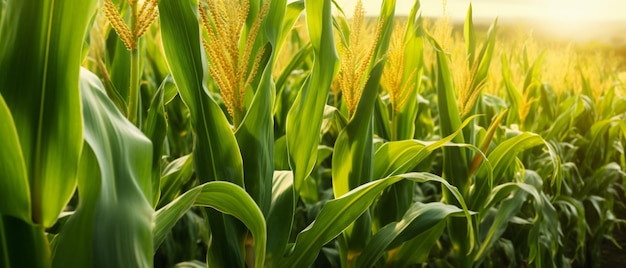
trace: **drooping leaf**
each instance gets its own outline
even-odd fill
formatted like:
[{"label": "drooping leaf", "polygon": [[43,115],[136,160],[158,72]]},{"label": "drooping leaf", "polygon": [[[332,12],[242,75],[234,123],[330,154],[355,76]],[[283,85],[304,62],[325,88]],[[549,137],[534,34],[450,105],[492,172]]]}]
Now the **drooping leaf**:
[{"label": "drooping leaf", "polygon": [[125,266],[146,267],[152,265],[152,196],[151,173],[152,143],[129,121],[121,113],[105,94],[104,87],[98,77],[83,68],[81,74],[81,92],[84,122],[84,132],[85,142],[79,175],[79,192],[81,197],[78,209],[68,221],[64,228],[71,231],[61,232],[56,243],[53,254],[53,267],[121,267]]},{"label": "drooping leaf", "polygon": [[[352,190],[348,193],[338,198],[329,201],[322,209],[314,222],[298,235],[294,246],[291,253],[279,262],[279,267],[301,267],[310,265],[315,259],[323,245],[335,238],[359,217],[360,217],[382,191],[391,185],[403,179],[407,179],[418,183],[422,182],[431,181],[441,183],[445,189],[449,190],[461,205],[466,218],[469,222],[470,215],[466,205],[459,191],[442,178],[430,173],[407,173],[370,182],[362,185]],[[470,224],[466,226],[468,233],[472,234],[473,226]],[[470,236],[469,243],[473,243],[473,236]]]},{"label": "drooping leaf", "polygon": [[165,238],[168,233],[178,220],[193,206],[211,207],[225,214],[232,215],[243,222],[251,232],[254,238],[255,262],[255,267],[259,268],[264,266],[267,236],[266,226],[263,214],[250,196],[240,187],[230,182],[218,181],[203,184],[188,191],[164,207],[155,212],[154,217],[154,249],[155,251]]},{"label": "drooping leaf", "polygon": [[448,217],[457,214],[463,216],[463,210],[455,206],[443,204],[438,202],[424,204],[420,203],[415,203],[409,209],[401,220],[387,225],[378,231],[372,238],[370,243],[368,243],[361,253],[356,264],[357,267],[363,267],[367,264],[375,263],[382,255],[385,251],[398,246],[402,243],[432,228],[443,221]]}]

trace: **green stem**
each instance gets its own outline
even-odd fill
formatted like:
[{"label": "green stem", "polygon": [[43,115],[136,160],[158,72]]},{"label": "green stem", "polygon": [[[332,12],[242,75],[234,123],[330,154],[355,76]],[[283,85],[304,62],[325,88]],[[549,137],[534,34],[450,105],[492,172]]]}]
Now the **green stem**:
[{"label": "green stem", "polygon": [[390,136],[391,141],[397,141],[398,139],[398,130],[396,126],[397,124],[397,113],[395,109],[394,105],[392,105],[392,112],[390,126],[391,138]]},{"label": "green stem", "polygon": [[[128,100],[128,108],[127,117],[135,126],[138,122],[138,108],[139,96],[140,74],[139,42],[139,38],[133,36],[136,46],[131,50],[130,65],[130,85]],[[133,32],[138,21],[138,6],[137,1],[129,1],[130,6],[131,10],[131,19],[130,28]]]},{"label": "green stem", "polygon": [[233,127],[235,130],[239,128],[243,119],[243,112],[239,110],[235,107],[233,114]]}]

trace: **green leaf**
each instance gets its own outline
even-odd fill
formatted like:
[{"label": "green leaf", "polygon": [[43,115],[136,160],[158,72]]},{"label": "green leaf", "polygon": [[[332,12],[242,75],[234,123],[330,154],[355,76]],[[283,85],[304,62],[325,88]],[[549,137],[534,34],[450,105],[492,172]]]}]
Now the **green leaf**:
[{"label": "green leaf", "polygon": [[345,128],[341,131],[336,140],[332,160],[332,164],[333,192],[335,197],[339,197],[353,189],[363,184],[372,180],[373,158],[373,150],[372,115],[377,94],[378,84],[384,66],[384,62],[379,62],[370,73],[370,77],[363,91],[363,94],[355,112]]},{"label": "green leaf", "polygon": [[191,179],[193,172],[193,157],[190,155],[185,155],[173,161],[168,165],[164,169],[160,184],[160,190],[161,196],[157,207],[159,208],[165,206],[177,197],[185,184]]},{"label": "green leaf", "polygon": [[33,225],[11,216],[0,215],[0,266],[5,267],[24,267],[45,268],[50,267],[50,250],[48,246],[48,240],[42,226]]},{"label": "green leaf", "polygon": [[207,266],[206,264],[197,260],[193,260],[193,261],[177,263],[174,267],[177,268],[206,268]]},{"label": "green leaf", "polygon": [[376,52],[368,65],[367,80],[362,92],[354,114],[349,120],[348,124],[338,135],[335,145],[332,162],[333,192],[335,197],[339,197],[357,187],[372,180],[373,166],[373,113],[378,94],[379,85],[385,63],[383,56],[387,50],[392,30],[395,7],[395,0],[382,2],[378,23],[382,23],[381,37],[375,48]]},{"label": "green leaf", "polygon": [[402,243],[432,228],[450,216],[457,214],[463,215],[463,210],[455,206],[445,204],[438,202],[424,204],[420,203],[414,203],[405,214],[401,220],[387,225],[377,232],[363,250],[357,260],[356,267],[364,267],[368,264],[376,263],[385,251],[397,247]]},{"label": "green leaf", "polygon": [[[472,91],[481,89],[487,81],[489,73],[489,68],[492,60],[493,54],[495,48],[496,32],[497,18],[489,29],[481,50],[479,54],[477,55],[476,62],[473,62],[472,73]],[[470,57],[474,57],[472,54]]]},{"label": "green leaf", "polygon": [[520,118],[519,113],[522,103],[522,96],[516,87],[513,82],[511,69],[509,66],[509,61],[504,53],[501,55],[502,75],[503,81],[508,99],[508,102],[513,112],[509,112],[507,116],[507,124],[519,123]]},{"label": "green leaf", "polygon": [[274,61],[276,57],[276,38],[281,32],[274,29],[280,29],[281,20],[275,20],[284,16],[286,0],[279,1],[272,1],[266,24],[266,30],[270,45],[263,47],[262,52],[269,48],[271,54],[268,62],[263,69],[260,81],[250,105],[240,125],[235,132],[235,136],[238,142],[243,162],[245,190],[250,194],[265,214],[269,212],[271,199],[274,150],[274,130],[273,111],[276,91],[272,76]]},{"label": "green leaf", "polygon": [[82,143],[82,125],[78,85],[83,43],[90,19],[96,10],[96,1],[70,1],[58,0],[38,3],[30,1],[11,1],[6,3],[4,15],[0,24],[0,35],[3,39],[0,43],[0,92],[13,118],[18,136],[26,172],[30,187],[31,219],[36,224],[41,224],[45,227],[52,226],[75,190],[77,169]]},{"label": "green leaf", "polygon": [[167,122],[165,116],[164,95],[168,88],[175,88],[174,82],[169,74],[163,81],[157,90],[150,104],[150,105],[143,129],[144,134],[152,141],[153,148],[152,167],[152,192],[153,196],[151,197],[153,206],[156,206],[160,196],[161,165],[162,159],[162,151],[167,131]]},{"label": "green leaf", "polygon": [[[302,13],[305,5],[303,0],[293,1],[288,4],[285,10],[284,7],[286,3],[284,0],[282,1],[273,1],[272,5],[275,5],[280,8],[273,9],[271,5],[270,9],[271,10],[279,10],[272,14],[268,14],[268,20],[266,28],[266,33],[271,40],[273,35],[267,31],[278,29],[280,28],[280,30],[275,38],[276,41],[275,46],[278,55],[281,51],[284,43],[288,35]],[[273,14],[279,14],[282,16],[276,16]],[[283,9],[280,9],[281,6]]]},{"label": "green leaf", "polygon": [[314,63],[309,82],[304,84],[287,116],[286,134],[291,166],[294,173],[294,186],[297,193],[305,179],[311,172],[315,164],[317,147],[320,139],[318,131],[321,126],[324,109],[330,86],[339,66],[337,55],[334,43],[330,0],[306,0],[305,3],[308,32],[315,55]]},{"label": "green leaf", "polygon": [[395,254],[393,254],[387,262],[390,267],[406,267],[412,264],[418,264],[424,262],[428,257],[432,248],[436,244],[443,233],[446,226],[445,222],[441,222],[430,229],[412,238],[401,246]]},{"label": "green leaf", "polygon": [[466,16],[466,19],[464,25],[464,34],[466,50],[466,54],[469,58],[469,62],[470,66],[473,65],[475,56],[476,46],[476,35],[473,22],[473,17],[472,6],[470,2]]},{"label": "green leaf", "polygon": [[243,222],[251,232],[254,238],[255,258],[255,267],[259,268],[263,267],[265,258],[267,236],[267,232],[264,217],[260,210],[251,197],[240,187],[230,182],[218,181],[203,184],[188,191],[166,206],[157,211],[154,215],[154,249],[155,251],[178,220],[193,206],[211,207],[225,214],[232,215]]},{"label": "green leaf", "polygon": [[[461,120],[456,101],[455,89],[453,83],[452,74],[448,64],[447,54],[435,40],[431,38],[431,42],[435,47],[437,58],[437,93],[440,121],[441,136],[447,136],[453,133],[461,127]],[[469,172],[465,149],[460,147],[447,147],[443,149],[444,158],[443,163],[443,169],[444,177],[450,180],[452,184],[460,188],[461,192],[465,195],[469,187],[469,180],[468,176]],[[458,143],[465,143],[464,133],[460,133],[453,138],[453,142]]]},{"label": "green leaf", "polygon": [[[493,169],[492,171],[488,171],[487,167],[483,168],[481,167],[478,172],[479,176],[484,178],[488,172],[492,172],[492,177],[496,179],[492,184],[497,185],[507,181],[502,180],[511,176],[505,176],[507,171],[515,167],[515,162],[519,153],[534,147],[544,144],[548,150],[554,168],[553,177],[553,182],[557,187],[557,192],[559,191],[561,182],[561,166],[559,157],[550,144],[538,135],[534,133],[524,132],[519,135],[505,141],[501,143],[489,154],[488,159]],[[471,207],[481,207],[491,192],[491,186],[487,183],[479,183],[472,193],[472,198],[469,202]]]},{"label": "green leaf", "polygon": [[394,140],[414,139],[416,126],[415,120],[418,114],[418,93],[422,86],[422,77],[424,69],[424,45],[422,25],[422,17],[416,15],[420,9],[420,1],[415,1],[410,13],[404,37],[405,43],[404,73],[403,79],[404,83],[414,83],[413,88],[406,88],[410,91],[407,97],[407,101],[400,108],[392,119],[395,135]]},{"label": "green leaf", "polygon": [[[329,201],[322,209],[314,222],[298,235],[293,249],[279,264],[280,267],[306,267],[313,263],[323,245],[329,242],[336,237],[365,212],[378,195],[386,188],[403,179],[407,179],[416,182],[424,182],[428,181],[439,182],[457,198],[457,200],[461,205],[469,222],[470,215],[468,210],[462,197],[457,189],[442,178],[430,173],[407,173],[370,182],[362,185],[356,188],[344,195],[336,199]],[[473,225],[467,224],[468,233],[473,234]],[[469,236],[469,244],[474,242],[473,236]]]},{"label": "green leaf", "polygon": [[243,175],[242,160],[235,137],[226,117],[219,106],[208,94],[203,80],[206,74],[201,46],[200,31],[196,16],[197,8],[197,1],[185,1],[161,0],[159,4],[160,23],[165,56],[182,100],[189,109],[193,129],[195,136],[194,161],[197,173],[202,180],[223,180],[230,181],[243,186]]},{"label": "green leaf", "polygon": [[268,258],[273,259],[278,259],[282,258],[290,237],[295,213],[295,194],[293,184],[293,174],[289,171],[276,171],[274,174],[273,183],[271,208],[267,217],[268,235]]},{"label": "green leaf", "polygon": [[106,95],[104,88],[98,77],[83,68],[81,74],[81,92],[84,122],[84,135],[87,146],[84,146],[79,175],[79,185],[80,201],[78,209],[65,225],[64,231],[60,233],[53,254],[53,267],[146,267],[152,265],[152,236],[151,173],[152,146],[149,140],[130,122],[124,117]]},{"label": "green leaf", "polygon": [[470,121],[478,116],[471,116],[465,120],[459,129],[450,135],[438,141],[430,142],[415,140],[392,141],[384,143],[375,153],[374,158],[374,179],[382,178],[407,172],[429,156],[434,151],[444,146],[453,140],[455,136],[459,134],[466,125],[470,123]]},{"label": "green leaf", "polygon": [[[432,142],[426,142],[415,140],[392,141],[385,143],[375,152],[374,159],[374,178],[376,179],[408,172],[418,165],[425,159],[431,156],[436,149],[443,147],[464,129],[460,127],[456,132],[440,140]],[[380,227],[389,223],[399,220],[413,202],[414,183],[402,182],[394,185],[387,191],[385,191],[377,203],[374,211],[375,219],[375,226]],[[471,122],[477,116],[471,116],[463,122],[462,127],[464,127]]]},{"label": "green leaf", "polygon": [[[206,64],[203,50],[201,44],[201,37],[197,14],[198,10],[197,1],[161,0],[158,4],[163,47],[168,65],[177,87],[181,98],[189,110],[194,137],[194,146],[193,159],[195,171],[201,182],[220,180],[229,181],[244,187],[243,161],[237,141],[228,120],[218,104],[208,95],[204,80],[206,76]],[[243,245],[246,233],[245,229],[231,217],[226,217],[212,209],[208,213],[211,227],[212,242],[207,253],[207,264],[218,266],[243,267]]]},{"label": "green leaf", "polygon": [[8,215],[20,219],[25,222],[31,222],[31,200],[30,195],[29,182],[17,131],[11,114],[1,94],[0,97],[0,122],[4,122],[4,126],[0,130],[0,161],[0,215]]},{"label": "green leaf", "polygon": [[507,197],[500,205],[495,214],[493,221],[486,232],[484,238],[481,236],[482,241],[474,260],[480,262],[492,247],[493,245],[507,229],[508,224],[519,211],[526,200],[528,193],[524,191],[517,190],[522,188],[537,192],[528,185],[524,185],[520,183],[508,183],[500,185],[492,190],[494,191],[490,204],[485,206],[487,208],[492,208],[498,202]]}]

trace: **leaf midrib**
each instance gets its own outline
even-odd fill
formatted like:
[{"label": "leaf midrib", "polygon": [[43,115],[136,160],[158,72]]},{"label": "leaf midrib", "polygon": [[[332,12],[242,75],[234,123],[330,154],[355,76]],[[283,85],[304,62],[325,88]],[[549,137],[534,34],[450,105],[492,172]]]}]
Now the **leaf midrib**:
[{"label": "leaf midrib", "polygon": [[45,44],[43,73],[41,91],[40,106],[37,128],[37,133],[35,149],[35,160],[31,170],[32,174],[33,192],[31,196],[32,208],[32,218],[34,223],[41,223],[43,219],[42,207],[40,203],[42,196],[41,166],[42,154],[42,140],[43,130],[42,132],[43,125],[47,84],[47,75],[50,51],[51,35],[54,10],[56,0],[51,0],[50,7],[48,13],[48,23]]}]

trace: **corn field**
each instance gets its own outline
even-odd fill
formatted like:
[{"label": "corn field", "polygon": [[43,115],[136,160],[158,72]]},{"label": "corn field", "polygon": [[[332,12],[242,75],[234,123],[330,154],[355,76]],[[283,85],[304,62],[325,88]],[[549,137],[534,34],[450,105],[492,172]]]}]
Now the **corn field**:
[{"label": "corn field", "polygon": [[626,74],[616,59],[576,53],[573,49],[549,49],[529,38],[499,40],[497,19],[484,33],[474,26],[470,4],[462,31],[454,32],[445,17],[435,20],[423,18],[416,0],[408,16],[395,16],[396,0],[382,0],[378,16],[366,18],[361,3],[348,15],[334,0],[52,0],[0,0],[0,267],[585,267],[601,265],[602,247],[624,224],[626,173]]}]

